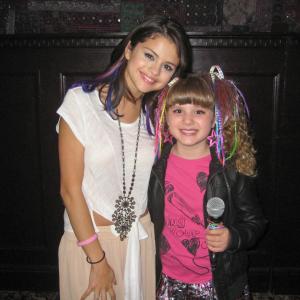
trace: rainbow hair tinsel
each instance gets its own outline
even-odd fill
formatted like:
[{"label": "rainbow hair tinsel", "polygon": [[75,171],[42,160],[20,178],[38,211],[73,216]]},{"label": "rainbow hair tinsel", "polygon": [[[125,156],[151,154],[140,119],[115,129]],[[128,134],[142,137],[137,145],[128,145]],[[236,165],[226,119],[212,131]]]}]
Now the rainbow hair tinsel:
[{"label": "rainbow hair tinsel", "polygon": [[157,107],[155,111],[155,149],[156,159],[160,158],[163,143],[169,141],[167,142],[172,142],[172,138],[168,130],[165,129],[165,118],[166,102],[167,96],[169,91],[172,87],[178,80],[180,78],[176,77],[169,82],[167,86],[163,89],[158,97],[158,103]]},{"label": "rainbow hair tinsel", "polygon": [[[219,65],[215,65],[210,68],[210,73],[213,85],[213,88],[215,96],[215,127],[213,135],[209,137],[210,145],[215,144],[218,158],[222,165],[224,166],[226,161],[233,157],[237,150],[238,146],[238,128],[239,110],[240,102],[249,118],[249,110],[244,97],[240,90],[236,86],[233,81],[225,80],[223,72]],[[233,142],[230,150],[225,155],[224,140],[224,126],[228,121],[232,121],[234,130],[233,138]]]}]

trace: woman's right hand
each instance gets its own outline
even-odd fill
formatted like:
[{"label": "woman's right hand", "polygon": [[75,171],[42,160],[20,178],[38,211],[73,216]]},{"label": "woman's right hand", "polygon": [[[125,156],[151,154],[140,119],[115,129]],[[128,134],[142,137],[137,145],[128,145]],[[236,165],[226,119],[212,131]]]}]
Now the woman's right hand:
[{"label": "woman's right hand", "polygon": [[116,300],[115,291],[114,293],[113,284],[116,284],[116,281],[114,273],[112,269],[108,264],[106,259],[105,259],[99,263],[91,265],[91,268],[89,280],[89,284],[87,289],[82,296],[81,299],[82,300],[86,299],[93,291],[94,295],[94,300],[108,300],[107,294],[109,294],[111,300]]}]

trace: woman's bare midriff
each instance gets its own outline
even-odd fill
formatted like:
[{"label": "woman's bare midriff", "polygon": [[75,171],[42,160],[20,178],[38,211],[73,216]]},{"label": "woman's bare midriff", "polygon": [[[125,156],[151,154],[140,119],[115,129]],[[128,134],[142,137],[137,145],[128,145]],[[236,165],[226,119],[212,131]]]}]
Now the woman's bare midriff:
[{"label": "woman's bare midriff", "polygon": [[[108,226],[114,224],[111,221],[105,218],[97,213],[93,211],[93,215],[96,226]],[[146,211],[138,218],[141,218],[145,216],[148,212],[147,208]]]}]

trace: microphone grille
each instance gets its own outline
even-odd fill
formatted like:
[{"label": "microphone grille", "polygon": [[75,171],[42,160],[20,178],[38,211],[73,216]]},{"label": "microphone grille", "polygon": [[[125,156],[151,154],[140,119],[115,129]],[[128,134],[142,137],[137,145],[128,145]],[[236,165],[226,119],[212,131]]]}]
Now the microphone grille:
[{"label": "microphone grille", "polygon": [[209,216],[215,219],[217,219],[222,216],[223,212],[224,214],[225,205],[224,201],[221,198],[217,197],[213,197],[208,200],[206,208]]}]

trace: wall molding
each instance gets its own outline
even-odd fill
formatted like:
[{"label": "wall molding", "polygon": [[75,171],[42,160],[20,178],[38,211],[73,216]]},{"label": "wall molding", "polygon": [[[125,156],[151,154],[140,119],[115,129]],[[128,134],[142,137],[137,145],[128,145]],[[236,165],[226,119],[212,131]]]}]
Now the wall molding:
[{"label": "wall molding", "polygon": [[[108,34],[104,33],[100,35],[90,36],[67,35],[69,36],[53,35],[0,35],[0,48],[65,48],[93,48],[114,47],[127,35],[124,33],[112,33]],[[282,48],[287,44],[292,46],[296,45],[300,45],[300,34],[289,34],[285,35],[273,34],[247,34],[243,35],[221,34],[210,34],[188,33],[191,43],[193,47],[236,48]]]}]

